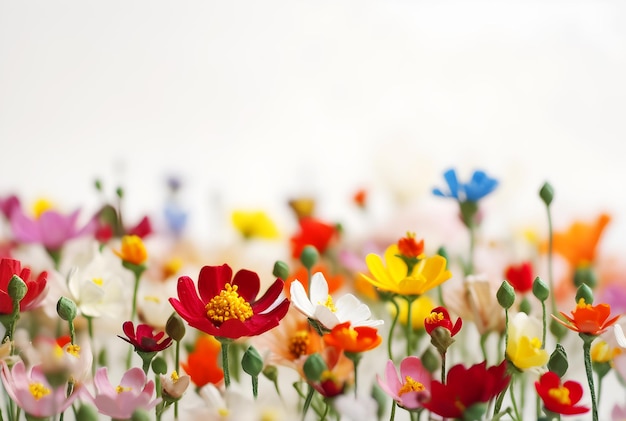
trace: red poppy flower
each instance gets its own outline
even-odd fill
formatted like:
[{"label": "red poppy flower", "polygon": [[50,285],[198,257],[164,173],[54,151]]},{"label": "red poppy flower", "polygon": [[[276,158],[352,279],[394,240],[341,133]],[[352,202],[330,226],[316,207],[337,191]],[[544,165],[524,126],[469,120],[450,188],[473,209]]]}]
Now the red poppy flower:
[{"label": "red poppy flower", "polygon": [[132,321],[126,321],[123,325],[123,330],[126,336],[127,337],[118,336],[135,347],[135,350],[143,352],[158,352],[168,348],[171,344],[173,340],[169,337],[165,337],[165,332],[162,331],[155,334],[155,333],[152,327],[146,324],[138,324],[136,330]]},{"label": "red poppy flower", "polygon": [[443,307],[437,307],[432,309],[430,314],[424,321],[424,326],[429,336],[435,328],[440,327],[444,328],[450,332],[450,336],[456,335],[460,330],[462,326],[462,319],[458,317],[454,325],[447,310]]},{"label": "red poppy flower", "polygon": [[314,246],[320,254],[323,254],[328,247],[330,243],[337,233],[336,225],[331,225],[311,217],[304,217],[299,220],[300,230],[298,233],[291,237],[292,255],[293,258],[298,259],[301,254],[303,249],[308,245]]},{"label": "red poppy flower", "polygon": [[582,406],[576,406],[582,397],[583,393],[582,387],[578,382],[572,381],[567,381],[562,384],[558,375],[554,372],[548,371],[542,375],[539,381],[535,381],[535,387],[538,394],[541,398],[546,409],[554,413],[566,415],[582,414],[589,411],[589,408]]},{"label": "red poppy flower", "polygon": [[364,352],[372,349],[378,346],[382,341],[382,337],[378,335],[378,332],[376,328],[364,326],[351,327],[349,322],[345,322],[337,325],[327,334],[323,336],[325,345],[334,346],[347,352],[356,353]]},{"label": "red poppy flower", "polygon": [[485,361],[466,368],[461,364],[456,365],[449,370],[446,384],[436,381],[431,382],[431,399],[423,404],[426,409],[445,418],[461,419],[466,409],[475,404],[488,402],[504,390],[510,380],[510,376],[506,374],[507,364],[505,360],[497,366],[487,367]]},{"label": "red poppy flower", "polygon": [[197,291],[193,281],[187,276],[180,277],[177,284],[178,299],[170,298],[169,300],[176,312],[191,326],[216,337],[235,339],[245,336],[255,336],[275,327],[286,314],[289,307],[289,300],[282,295],[284,282],[278,278],[260,299],[256,300],[260,287],[260,281],[257,274],[248,270],[239,270],[232,279],[231,267],[226,264],[219,266],[205,266],[201,269],[198,279]]},{"label": "red poppy flower", "polygon": [[567,328],[576,332],[594,335],[599,335],[605,332],[607,328],[615,323],[619,319],[620,315],[608,320],[611,309],[609,304],[599,304],[595,306],[588,304],[581,298],[576,307],[571,313],[572,317],[567,316],[564,312],[559,312],[566,320],[565,322],[552,315],[555,320]]},{"label": "red poppy flower", "polygon": [[25,282],[28,291],[20,303],[20,311],[26,311],[37,307],[44,298],[47,282],[47,272],[43,272],[35,279],[31,281],[31,269],[27,268],[22,268],[20,261],[8,258],[4,258],[0,260],[0,314],[11,314],[13,310],[12,298],[8,295],[8,285],[14,274],[18,276]]},{"label": "red poppy flower", "polygon": [[505,271],[505,278],[515,290],[523,294],[531,290],[534,282],[533,269],[531,262],[525,261],[518,265],[509,265]]},{"label": "red poppy flower", "polygon": [[209,383],[217,384],[222,381],[224,376],[223,371],[219,364],[220,359],[221,347],[220,342],[211,336],[207,335],[200,335],[196,341],[193,351],[188,354],[187,361],[181,361],[181,366],[186,373],[190,376],[192,382],[199,388],[204,386]]}]

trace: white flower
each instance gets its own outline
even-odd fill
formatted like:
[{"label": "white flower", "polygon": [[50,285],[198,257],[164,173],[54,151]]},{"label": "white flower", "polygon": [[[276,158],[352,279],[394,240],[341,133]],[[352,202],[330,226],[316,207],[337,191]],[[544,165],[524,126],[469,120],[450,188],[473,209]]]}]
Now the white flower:
[{"label": "white flower", "polygon": [[383,320],[371,320],[371,311],[367,305],[360,302],[353,294],[346,294],[334,302],[328,291],[328,283],[321,272],[317,272],[312,276],[311,281],[310,299],[309,299],[303,286],[298,280],[294,281],[291,285],[290,291],[292,304],[302,313],[309,318],[316,320],[329,330],[338,324],[350,321],[352,327],[361,326],[365,326],[374,327],[382,324]]},{"label": "white flower", "polygon": [[190,383],[190,377],[186,375],[179,376],[175,369],[169,376],[161,375],[160,377],[161,379],[162,395],[175,400],[180,399],[187,389]]}]

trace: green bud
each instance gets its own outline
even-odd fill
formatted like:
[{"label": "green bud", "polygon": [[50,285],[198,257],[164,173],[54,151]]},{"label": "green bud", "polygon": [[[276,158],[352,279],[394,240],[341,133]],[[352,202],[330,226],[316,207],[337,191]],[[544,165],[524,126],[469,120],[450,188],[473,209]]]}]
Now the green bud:
[{"label": "green bud", "polygon": [[591,289],[588,285],[584,284],[582,284],[582,285],[578,287],[576,294],[576,300],[577,304],[579,302],[581,298],[584,299],[585,303],[588,304],[592,304],[593,302],[593,293]]},{"label": "green bud", "polygon": [[549,370],[555,373],[560,377],[564,375],[567,370],[569,366],[565,350],[562,345],[557,343],[555,349],[550,356],[547,366]]},{"label": "green bud", "polygon": [[130,421],[151,421],[151,417],[148,412],[142,409],[138,409],[133,412]]},{"label": "green bud", "polygon": [[304,373],[307,380],[312,381],[318,381],[321,377],[323,372],[329,370],[325,362],[322,357],[319,353],[314,353],[309,356],[305,361],[303,368]]},{"label": "green bud", "polygon": [[592,366],[593,370],[597,373],[598,377],[598,378],[602,379],[612,368],[611,363],[609,362],[592,362]]},{"label": "green bud", "polygon": [[541,188],[539,192],[539,195],[543,202],[548,206],[552,203],[554,195],[554,190],[552,186],[547,182],[545,182]]},{"label": "green bud", "polygon": [[158,375],[163,375],[167,373],[167,364],[164,358],[157,356],[152,360],[151,365],[153,372]]},{"label": "green bud", "polygon": [[28,289],[24,281],[17,275],[13,275],[9,282],[8,287],[8,293],[12,300],[18,302],[22,300],[27,293]]},{"label": "green bud", "polygon": [[174,340],[178,342],[185,336],[186,330],[184,323],[178,314],[175,311],[167,320],[165,328],[166,334]]},{"label": "green bud", "polygon": [[118,187],[116,190],[116,194],[121,200],[124,196],[124,191],[122,187]]},{"label": "green bud", "polygon": [[284,280],[288,279],[289,273],[289,269],[288,265],[284,262],[279,260],[275,262],[273,269],[273,275],[278,278]]},{"label": "green bud", "polygon": [[462,419],[464,421],[478,421],[482,420],[488,408],[486,403],[479,402],[471,406],[464,411]]},{"label": "green bud", "polygon": [[527,297],[524,296],[521,301],[519,307],[519,311],[524,313],[526,314],[530,314],[531,308],[530,302],[528,301]]},{"label": "green bud", "polygon": [[555,320],[553,318],[550,323],[550,332],[554,335],[557,340],[557,341],[564,337],[568,330],[567,328]]},{"label": "green bud", "polygon": [[445,354],[450,345],[456,341],[451,337],[451,334],[449,330],[443,327],[436,327],[430,334],[431,338],[431,342],[433,346],[437,349],[440,355]]},{"label": "green bud", "polygon": [[310,270],[316,264],[319,259],[319,253],[315,247],[310,245],[308,245],[303,248],[300,258],[301,263],[305,266],[306,269]]},{"label": "green bud", "polygon": [[60,317],[62,319],[66,321],[72,321],[76,318],[77,312],[77,308],[75,303],[70,299],[66,297],[62,296],[57,303],[57,313]]},{"label": "green bud", "polygon": [[102,188],[102,183],[100,179],[96,179],[94,182],[94,185],[97,191],[102,191],[103,187]]},{"label": "green bud", "polygon": [[541,278],[537,276],[533,282],[532,291],[535,297],[542,302],[543,302],[549,297],[550,291],[548,286]]},{"label": "green bud", "polygon": [[498,290],[496,296],[499,304],[505,309],[509,309],[513,304],[515,300],[515,294],[514,289],[508,281],[504,280]]},{"label": "green bud", "polygon": [[257,350],[253,346],[249,346],[245,352],[243,356],[241,364],[244,371],[251,376],[256,377],[262,372],[263,368],[263,360],[261,356]]},{"label": "green bud", "polygon": [[425,368],[432,374],[440,367],[440,362],[439,358],[431,348],[427,347],[420,359]]},{"label": "green bud", "polygon": [[98,412],[93,406],[85,404],[81,404],[76,414],[76,419],[83,421],[98,421],[99,417]]},{"label": "green bud", "polygon": [[597,277],[594,270],[591,267],[588,266],[584,267],[580,267],[575,270],[574,277],[574,283],[577,288],[584,284],[588,286],[592,289],[597,285]]},{"label": "green bud", "polygon": [[275,383],[277,382],[278,378],[278,370],[276,366],[272,365],[267,365],[263,370],[262,372],[265,377],[271,381]]}]

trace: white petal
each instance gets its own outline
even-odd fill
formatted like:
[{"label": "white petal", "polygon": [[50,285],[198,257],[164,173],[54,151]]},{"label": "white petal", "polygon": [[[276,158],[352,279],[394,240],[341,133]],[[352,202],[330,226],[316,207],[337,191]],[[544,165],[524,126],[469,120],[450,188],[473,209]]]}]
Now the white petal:
[{"label": "white petal", "polygon": [[625,336],[622,328],[621,325],[617,324],[615,325],[614,326],[614,332],[616,340],[620,347],[625,348],[626,348],[626,336]]},{"label": "white petal", "polygon": [[337,301],[335,305],[337,309],[336,316],[343,322],[347,321],[356,322],[366,320],[371,317],[371,312],[368,306],[361,303],[353,294],[346,294]]},{"label": "white petal", "polygon": [[311,277],[310,288],[310,292],[311,302],[314,304],[325,303],[327,300],[329,294],[328,285],[326,280],[321,272],[317,272]]},{"label": "white petal", "polygon": [[291,284],[290,289],[291,301],[295,308],[308,317],[312,317],[315,311],[315,307],[308,298],[303,286],[300,282],[296,280]]},{"label": "white petal", "polygon": [[329,329],[335,328],[334,327],[341,322],[340,321],[335,314],[331,310],[324,306],[317,306],[314,314],[313,318],[317,320],[324,326]]}]

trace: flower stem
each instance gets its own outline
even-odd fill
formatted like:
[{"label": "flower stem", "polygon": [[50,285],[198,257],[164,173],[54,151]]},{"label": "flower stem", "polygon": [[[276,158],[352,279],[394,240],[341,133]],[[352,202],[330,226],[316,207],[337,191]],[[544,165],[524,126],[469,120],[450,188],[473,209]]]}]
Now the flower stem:
[{"label": "flower stem", "polygon": [[407,316],[405,336],[406,336],[406,355],[409,356],[412,354],[411,350],[412,348],[411,339],[413,327],[412,324],[412,307],[413,297],[405,297],[407,302]]},{"label": "flower stem", "polygon": [[395,315],[393,319],[390,327],[387,348],[388,346],[387,352],[388,350],[388,359],[393,360],[392,348],[393,338],[393,334],[394,330],[399,318],[400,312],[399,306],[397,302],[396,302],[394,298],[393,297],[390,301],[394,307],[395,309]]},{"label": "flower stem", "polygon": [[[178,374],[179,371],[180,351],[180,341],[174,341],[176,342],[175,349],[175,369]],[[178,421],[178,399],[174,404],[174,419]]]},{"label": "flower stem", "polygon": [[583,346],[585,369],[589,387],[591,396],[592,404],[592,417],[593,421],[598,421],[598,412],[596,394],[594,383],[592,366],[590,348],[591,350],[591,344],[595,338],[595,336],[582,333],[581,332],[580,336],[583,340]]},{"label": "flower stem", "polygon": [[392,404],[391,414],[390,417],[389,421],[394,421],[395,419],[396,405],[396,401],[394,400]]},{"label": "flower stem", "polygon": [[444,384],[445,384],[446,372],[446,352],[443,352],[439,355],[441,355],[442,364],[441,365],[441,383]]},{"label": "flower stem", "polygon": [[541,349],[545,349],[546,337],[547,329],[547,325],[546,318],[547,320],[546,309],[545,300],[541,300],[542,310],[542,340]]},{"label": "flower stem", "polygon": [[221,345],[222,367],[224,375],[224,384],[227,389],[230,385],[230,376],[228,358],[228,349],[231,341],[226,338],[215,338],[220,341]]}]

